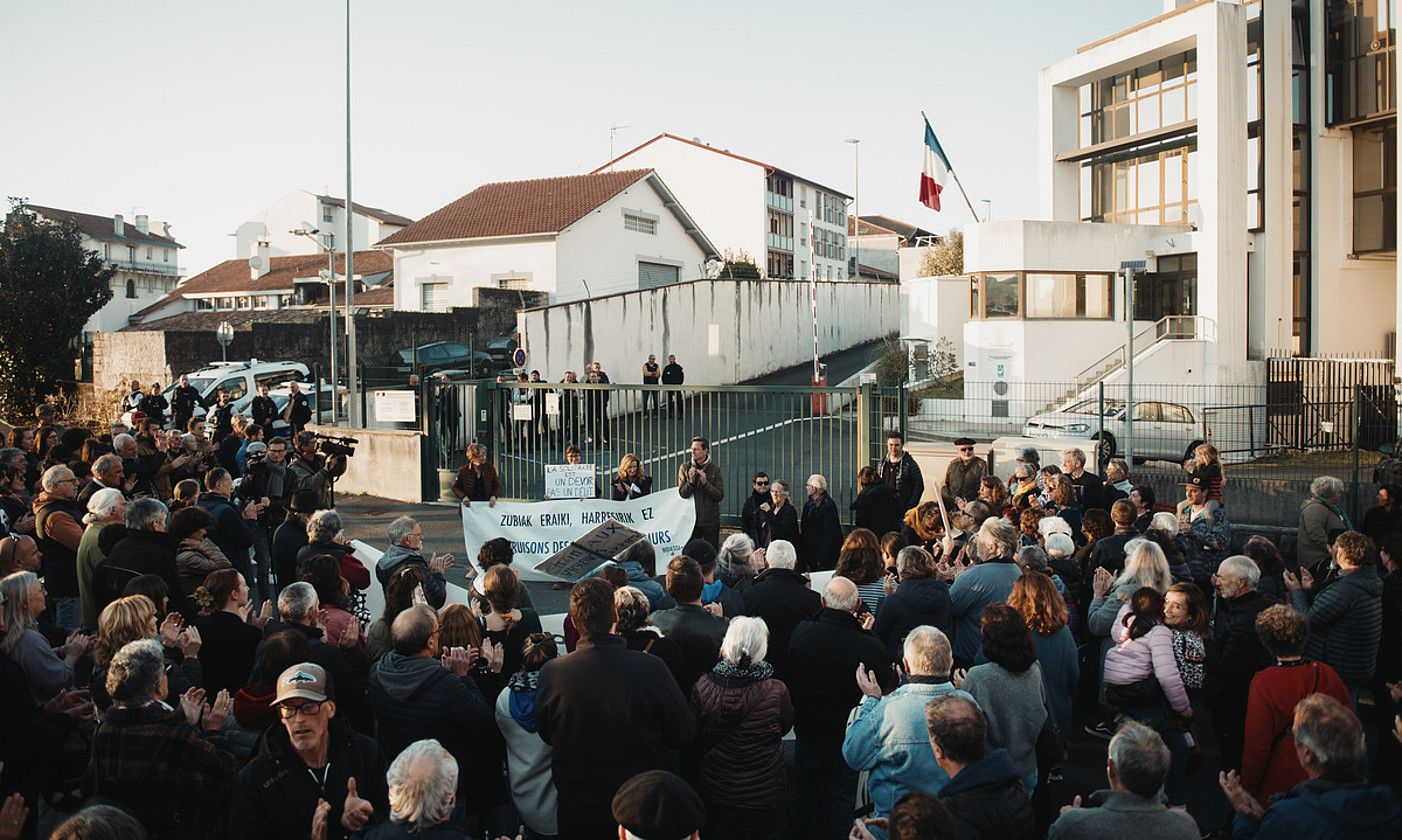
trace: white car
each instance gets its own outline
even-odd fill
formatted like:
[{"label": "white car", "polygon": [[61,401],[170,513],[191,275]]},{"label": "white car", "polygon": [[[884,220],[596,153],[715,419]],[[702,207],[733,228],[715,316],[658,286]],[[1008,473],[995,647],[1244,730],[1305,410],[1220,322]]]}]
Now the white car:
[{"label": "white car", "polygon": [[[1134,402],[1133,429],[1133,454],[1136,459],[1157,459],[1181,462],[1192,455],[1194,449],[1205,441],[1205,435],[1192,410],[1180,404],[1147,400]],[[1124,402],[1117,399],[1105,399],[1103,423],[1099,416],[1100,404],[1099,399],[1091,398],[1053,412],[1036,415],[1027,421],[1022,432],[1024,437],[1034,438],[1055,437],[1099,441],[1105,457],[1115,457],[1121,453],[1127,432]]]},{"label": "white car", "polygon": [[[251,401],[252,396],[256,396],[259,386],[266,385],[271,389],[277,389],[293,381],[304,382],[310,379],[310,372],[306,365],[298,362],[286,361],[267,362],[254,359],[243,362],[214,363],[204,368],[187,374],[190,385],[198,391],[203,399],[214,402],[220,389],[225,390],[233,403],[237,404],[246,397]],[[178,378],[164,392],[168,400],[179,383]],[[193,416],[202,417],[206,411],[197,405]]]}]

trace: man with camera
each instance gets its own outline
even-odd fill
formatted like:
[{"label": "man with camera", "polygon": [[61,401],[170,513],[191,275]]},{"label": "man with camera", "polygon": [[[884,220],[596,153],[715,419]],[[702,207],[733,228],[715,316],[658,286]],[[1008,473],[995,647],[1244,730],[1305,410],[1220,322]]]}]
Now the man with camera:
[{"label": "man with camera", "polygon": [[287,464],[289,445],[286,438],[276,437],[266,444],[259,441],[251,442],[248,447],[244,476],[235,494],[242,500],[260,503],[261,509],[255,522],[253,548],[258,588],[272,596],[268,578],[271,565],[271,534],[285,519],[292,495],[297,488],[297,481]]},{"label": "man with camera", "polygon": [[350,452],[344,445],[332,443],[332,454],[328,456],[319,453],[319,438],[315,432],[303,431],[296,434],[296,456],[288,469],[297,480],[297,489],[310,490],[317,494],[317,505],[320,510],[333,507],[332,495],[334,481],[345,473]]}]

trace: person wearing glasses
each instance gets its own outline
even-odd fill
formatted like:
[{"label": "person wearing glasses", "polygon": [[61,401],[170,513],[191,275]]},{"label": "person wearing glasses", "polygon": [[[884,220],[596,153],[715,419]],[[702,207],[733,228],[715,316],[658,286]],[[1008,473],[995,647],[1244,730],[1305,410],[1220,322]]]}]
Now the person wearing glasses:
[{"label": "person wearing glasses", "polygon": [[989,474],[987,462],[975,454],[975,441],[967,437],[962,437],[954,441],[958,456],[950,461],[945,474],[943,491],[948,507],[952,501],[955,506],[961,501],[972,501],[978,498],[983,477]]},{"label": "person wearing glasses", "polygon": [[240,772],[230,807],[229,840],[262,840],[306,838],[315,819],[322,825],[326,838],[343,838],[369,824],[382,822],[389,812],[385,760],[377,741],[357,732],[337,716],[337,704],[330,696],[327,673],[318,663],[302,662],[289,667],[277,678],[274,704],[281,725],[269,728],[256,757]]},{"label": "person wearing glasses", "polygon": [[83,530],[80,522],[84,512],[77,502],[79,481],[67,466],[55,465],[45,471],[40,479],[41,493],[34,499],[35,533],[43,558],[41,569],[53,607],[56,626],[66,634],[80,627],[80,597],[77,572],[77,553]]},{"label": "person wearing glasses", "polygon": [[770,487],[770,477],[763,471],[754,473],[752,481],[752,492],[744,501],[741,512],[742,531],[748,536],[756,546],[764,545],[764,517],[773,508]]}]

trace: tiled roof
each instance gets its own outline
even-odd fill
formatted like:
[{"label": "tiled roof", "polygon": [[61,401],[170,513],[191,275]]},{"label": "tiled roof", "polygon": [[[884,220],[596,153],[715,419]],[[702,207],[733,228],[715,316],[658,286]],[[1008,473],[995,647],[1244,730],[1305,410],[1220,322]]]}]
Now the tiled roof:
[{"label": "tiled roof", "polygon": [[290,308],[262,310],[206,310],[180,313],[154,321],[145,322],[125,327],[122,331],[215,331],[222,322],[227,322],[236,330],[248,328],[254,322],[287,324],[294,323],[313,323],[325,316],[324,308]]},{"label": "tiled roof", "polygon": [[782,173],[790,177],[819,187],[824,191],[845,198],[852,197],[840,191],[794,173],[789,170],[751,158],[731,152],[727,149],[718,148],[697,139],[689,139],[664,132],[616,157],[593,171],[595,173],[603,172],[638,151],[661,140],[668,139],[699,148],[772,171]]},{"label": "tiled roof", "polygon": [[879,280],[898,280],[898,275],[886,270],[863,264],[859,268],[859,276],[862,278],[867,278]]},{"label": "tiled roof", "polygon": [[[354,209],[356,213],[387,224],[402,226],[412,225],[414,220],[407,217],[381,209],[353,202]],[[325,195],[318,195],[317,198],[323,203],[336,207],[344,208],[345,204],[344,199]]]},{"label": "tiled roof", "polygon": [[[171,294],[134,314],[139,316],[163,307],[176,300],[190,294],[230,294],[291,289],[295,278],[314,278],[327,267],[328,260],[325,254],[277,256],[271,258],[271,271],[260,278],[252,280],[249,259],[226,260],[213,267],[184,281]],[[391,273],[393,269],[392,255],[382,251],[356,251],[354,261],[354,268],[357,276]],[[337,253],[335,266],[338,275],[344,272],[344,253]]]},{"label": "tiled roof", "polygon": [[394,292],[392,284],[388,284],[357,292],[354,301],[356,306],[379,307],[392,307],[394,303]]},{"label": "tiled roof", "polygon": [[[860,217],[861,223],[861,235],[870,235],[893,234],[907,240],[912,240],[919,237],[935,236],[936,235],[919,227],[884,215],[864,215]],[[855,217],[849,216],[848,222],[848,229],[849,235],[858,235],[853,232],[856,227]]]},{"label": "tiled roof", "polygon": [[560,232],[649,174],[653,170],[641,169],[604,173],[485,184],[402,230],[380,241],[378,246],[412,243],[552,233]]},{"label": "tiled roof", "polygon": [[132,220],[124,219],[124,232],[121,236],[114,232],[114,217],[98,215],[28,204],[27,208],[52,221],[60,222],[65,221],[72,222],[84,233],[93,238],[154,244],[184,248],[173,239],[151,232],[143,233],[136,228]]}]

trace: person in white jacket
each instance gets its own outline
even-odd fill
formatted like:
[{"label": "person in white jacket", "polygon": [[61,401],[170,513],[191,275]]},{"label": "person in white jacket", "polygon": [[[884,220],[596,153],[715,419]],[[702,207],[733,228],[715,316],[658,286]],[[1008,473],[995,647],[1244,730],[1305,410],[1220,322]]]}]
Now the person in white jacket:
[{"label": "person in white jacket", "polygon": [[506,689],[497,696],[496,718],[507,747],[507,764],[512,800],[525,826],[539,835],[556,835],[558,831],[557,816],[557,794],[552,775],[552,747],[543,740],[535,727],[535,703],[539,672],[544,664],[558,655],[557,643],[550,634],[534,633],[528,636],[523,646],[521,670],[509,678]]}]

